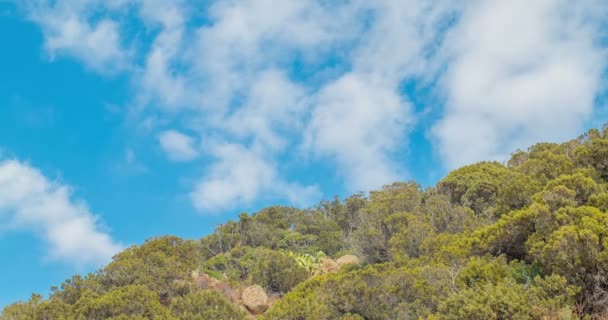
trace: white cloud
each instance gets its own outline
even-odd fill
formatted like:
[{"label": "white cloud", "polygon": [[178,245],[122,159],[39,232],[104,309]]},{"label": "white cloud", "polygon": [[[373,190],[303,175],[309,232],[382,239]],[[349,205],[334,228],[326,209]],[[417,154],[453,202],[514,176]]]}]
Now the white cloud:
[{"label": "white cloud", "polygon": [[[81,60],[89,67],[99,72],[106,73],[117,71],[127,67],[130,52],[121,45],[121,33],[120,26],[113,19],[103,18],[92,22],[90,18],[95,8],[101,5],[98,1],[91,0],[81,1],[42,1],[33,1],[29,6],[30,19],[41,25],[45,38],[45,46],[51,57],[61,54],[69,55]],[[102,5],[106,8],[118,9],[124,7],[125,1],[108,1]]]},{"label": "white cloud", "polygon": [[217,1],[210,6],[208,14],[211,23],[196,29],[194,41],[195,45],[185,56],[192,67],[187,74],[191,83],[201,83],[205,86],[195,88],[200,94],[199,106],[205,108],[205,112],[222,114],[228,111],[235,97],[247,93],[249,88],[260,75],[268,70],[289,65],[294,55],[298,54],[310,59],[322,51],[326,51],[339,39],[343,38],[344,34],[338,32],[339,26],[337,22],[342,20],[339,8],[327,8],[319,1],[286,1],[258,0],[244,0],[240,1]]},{"label": "white cloud", "polygon": [[403,80],[424,76],[427,70],[428,48],[435,42],[441,23],[452,10],[450,1],[390,1],[367,2],[361,5],[374,16],[374,22],[361,37],[361,42],[353,55],[353,71],[321,87],[307,132],[306,143],[309,148],[318,153],[334,157],[350,191],[366,191],[404,178],[405,174],[402,166],[392,160],[398,150],[407,148],[408,139],[407,134],[415,124],[415,115],[409,101],[398,91]]},{"label": "white cloud", "polygon": [[[216,210],[227,209],[250,204],[259,198],[272,199],[278,198],[286,199],[292,204],[309,206],[320,199],[320,192],[316,186],[305,186],[287,181],[281,177],[274,159],[283,153],[293,135],[304,128],[302,119],[306,104],[306,96],[303,88],[292,82],[282,73],[276,70],[268,70],[259,73],[244,98],[241,106],[223,119],[209,124],[218,128],[235,141],[242,141],[242,144],[228,142],[208,144],[206,151],[217,159],[207,169],[208,174],[200,178],[191,197],[196,208],[207,213]],[[248,143],[251,147],[244,147]]]},{"label": "white cloud", "polygon": [[313,150],[322,155],[328,155],[336,159],[341,173],[352,191],[364,191],[397,180],[402,176],[399,170],[399,166],[391,161],[390,154],[396,150],[406,138],[406,131],[412,119],[412,111],[410,105],[401,98],[395,89],[378,79],[371,79],[350,73],[324,88],[319,95],[318,104],[309,126],[306,144]]},{"label": "white cloud", "polygon": [[[269,0],[244,0],[212,3],[208,8],[206,24],[187,31],[185,26],[190,14],[189,7],[180,1],[172,3],[152,1],[138,2],[140,16],[147,26],[159,28],[150,50],[144,53],[145,61],[135,76],[140,103],[156,105],[170,114],[187,110],[195,116],[201,136],[221,135],[229,145],[251,145],[250,149],[264,155],[256,172],[260,172],[304,138],[308,150],[313,151],[320,157],[335,159],[349,190],[369,189],[404,177],[404,169],[392,160],[393,154],[407,142],[407,134],[414,122],[414,114],[408,101],[400,95],[399,86],[404,79],[421,75],[427,66],[427,49],[435,39],[439,22],[449,10],[451,2],[385,0],[376,2],[358,1],[331,4],[317,0],[278,2]],[[325,63],[328,55],[336,54],[344,65],[353,65],[350,73],[341,75],[321,67],[312,86],[296,82],[290,78],[288,69],[297,55],[307,67],[317,68]],[[166,135],[160,145],[175,160],[192,160],[196,155],[189,140],[181,138],[179,143],[171,142]],[[249,201],[252,188],[239,190],[243,194],[225,197]],[[225,154],[215,154],[218,148],[206,150],[209,155],[225,160]],[[237,164],[230,161],[220,160],[225,171],[238,172],[240,168],[226,169],[227,164]],[[197,194],[209,189],[199,188],[211,179],[206,176],[201,178]]]},{"label": "white cloud", "polygon": [[[407,177],[407,171],[394,155],[408,147],[408,134],[422,116],[402,93],[403,83],[413,81],[424,86],[438,84],[430,90],[435,102],[445,98],[445,106],[433,106],[430,110],[444,110],[427,118],[441,118],[430,131],[437,150],[448,167],[488,158],[504,160],[508,152],[539,140],[558,140],[574,136],[594,113],[594,101],[606,63],[606,54],[596,41],[607,6],[604,0],[540,0],[531,2],[522,0],[395,0],[330,2],[322,0],[283,1],[261,0],[212,1],[203,6],[189,1],[133,0],[111,1],[42,0],[30,18],[41,25],[50,52],[75,56],[97,70],[115,66],[131,71],[137,109],[141,114],[143,128],[158,122],[176,127],[172,135],[159,137],[161,146],[174,161],[192,161],[203,153],[216,159],[199,179],[192,194],[193,204],[204,211],[251,202],[267,193],[286,199],[306,188],[284,178],[282,173],[290,170],[276,167],[279,160],[299,151],[298,158],[312,162],[331,158],[348,190],[364,190]],[[124,22],[136,19],[151,43],[125,47],[135,32]],[[223,141],[225,143],[197,151],[196,140],[176,130],[194,132],[203,141]],[[285,192],[270,184],[268,177],[275,179]]]},{"label": "white cloud", "polygon": [[[152,1],[142,2],[140,13],[145,21],[158,23],[161,29],[151,49],[146,54],[146,62],[139,73],[137,84],[140,97],[146,103],[156,104],[160,107],[173,111],[181,109],[204,109],[205,113],[211,113],[221,117],[229,107],[235,96],[248,91],[248,87],[259,74],[276,63],[277,58],[286,53],[283,49],[288,49],[298,43],[318,44],[324,36],[323,30],[304,29],[308,21],[306,14],[316,15],[319,10],[315,1],[278,2],[265,0],[247,0],[243,1],[217,2],[210,4],[208,11],[208,24],[186,30],[184,23],[188,19],[186,6],[180,2],[164,2]],[[176,65],[187,65],[187,68],[175,68]],[[319,29],[315,23],[310,26]]]},{"label": "white cloud", "polygon": [[[210,174],[201,177],[192,195],[193,202],[198,209],[205,211],[221,208],[228,208],[250,203],[258,197],[270,196],[284,198],[295,204],[312,204],[308,201],[319,193],[316,187],[303,187],[296,183],[288,182],[279,175],[275,162],[294,142],[305,125],[304,120],[309,102],[306,89],[292,81],[280,67],[289,62],[288,56],[296,52],[302,52],[327,45],[332,34],[330,25],[334,22],[317,1],[278,2],[265,0],[259,1],[215,2],[209,9],[210,23],[197,29],[195,33],[195,46],[181,55],[192,67],[178,76],[173,76],[171,83],[183,89],[181,80],[186,79],[188,100],[196,101],[203,135],[211,128],[218,131],[220,135],[228,139],[225,145],[208,148],[206,152],[217,159],[206,171]],[[192,103],[186,102],[181,105],[189,108]]]},{"label": "white cloud", "polygon": [[250,150],[240,145],[230,144],[210,145],[213,154],[219,159],[207,170],[208,174],[202,178],[190,195],[195,207],[205,213],[212,213],[216,210],[230,209],[238,205],[249,204],[260,198],[282,197],[287,199],[294,204],[311,205],[313,201],[319,201],[320,193],[316,187],[306,186],[286,182],[278,176],[276,166],[263,157],[259,150]]},{"label": "white cloud", "polygon": [[289,80],[283,73],[277,70],[268,70],[260,73],[251,86],[242,106],[224,120],[211,125],[219,126],[239,139],[253,137],[255,145],[272,150],[282,150],[293,133],[303,128],[303,115],[306,110],[307,105],[305,89]]},{"label": "white cloud", "polygon": [[198,155],[195,145],[196,142],[194,138],[186,135],[175,130],[168,130],[161,133],[158,138],[161,147],[170,160],[178,162],[186,162],[194,160]]},{"label": "white cloud", "polygon": [[354,68],[361,72],[380,76],[395,89],[403,79],[414,77],[431,77],[436,66],[429,65],[434,46],[436,46],[442,34],[441,29],[456,11],[455,1],[449,0],[438,1],[430,0],[386,0],[382,1],[362,1],[365,10],[371,13],[374,19],[367,31],[363,36],[353,56]]},{"label": "white cloud", "polygon": [[114,254],[121,250],[122,246],[114,241],[111,236],[100,228],[98,218],[88,208],[84,202],[72,199],[70,187],[48,180],[41,172],[27,164],[14,160],[2,160],[0,164],[0,214],[4,221],[9,221],[9,229],[31,232],[40,236],[49,247],[49,259],[62,260],[79,265],[93,264],[98,265],[108,262]]},{"label": "white cloud", "polygon": [[197,82],[174,70],[173,64],[183,58],[181,53],[188,50],[184,45],[185,21],[184,15],[186,10],[179,2],[151,0],[142,2],[139,12],[143,20],[152,28],[156,27],[161,29],[153,41],[151,48],[146,54],[145,63],[136,74],[136,85],[139,91],[137,94],[142,104],[153,103],[162,109],[171,111],[188,106],[193,106],[199,97],[195,84]]},{"label": "white cloud", "polygon": [[594,103],[606,65],[605,49],[599,47],[597,41],[599,29],[597,24],[605,17],[606,4],[598,1],[584,1],[544,0],[539,1],[511,0],[491,1],[470,1],[456,27],[452,30],[445,47],[448,69],[442,80],[442,88],[446,93],[447,98],[444,116],[433,129],[441,155],[450,168],[484,159],[506,160],[509,153],[518,148],[524,148],[535,142],[549,140],[558,141],[574,137],[593,113]]}]

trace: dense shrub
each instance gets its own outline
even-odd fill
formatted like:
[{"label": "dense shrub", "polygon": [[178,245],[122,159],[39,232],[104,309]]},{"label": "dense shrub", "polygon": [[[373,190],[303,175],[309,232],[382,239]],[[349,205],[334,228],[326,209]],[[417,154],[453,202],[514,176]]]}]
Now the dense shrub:
[{"label": "dense shrub", "polygon": [[170,308],[172,314],[176,319],[185,320],[205,320],[209,319],[238,320],[245,319],[245,312],[240,309],[235,305],[231,303],[224,297],[220,293],[215,291],[205,290],[206,291],[195,292],[188,294],[173,301]]},{"label": "dense shrub", "polygon": [[[3,309],[0,320],[101,319],[143,320],[148,319],[243,319],[246,315],[233,302],[238,300],[227,292],[258,283],[274,298],[282,298],[263,315],[262,319],[343,319],[580,319],[599,318],[608,316],[608,130],[592,130],[577,139],[562,143],[540,143],[524,151],[517,151],[505,165],[495,162],[481,162],[452,171],[434,187],[424,190],[414,182],[393,183],[370,193],[322,202],[315,208],[304,210],[286,207],[270,207],[251,215],[243,212],[238,219],[217,227],[213,233],[197,241],[187,241],[174,237],[157,237],[127,249],[101,270],[86,276],[75,276],[52,288],[48,299],[34,294],[28,301],[15,303]],[[301,266],[296,258],[326,255],[335,258],[344,253],[357,254],[364,264],[343,266],[337,273],[318,275],[313,268]],[[196,270],[208,274],[201,278],[217,286],[204,286],[190,274]],[[218,291],[202,290],[215,287]]]}]

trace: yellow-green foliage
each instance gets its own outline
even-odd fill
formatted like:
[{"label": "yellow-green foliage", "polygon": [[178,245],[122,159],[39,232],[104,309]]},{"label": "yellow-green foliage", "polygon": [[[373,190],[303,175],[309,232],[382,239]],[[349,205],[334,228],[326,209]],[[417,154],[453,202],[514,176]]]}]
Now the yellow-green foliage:
[{"label": "yellow-green foliage", "polygon": [[[243,319],[245,314],[225,296],[226,292],[204,290],[192,281],[191,271],[198,270],[234,287],[258,284],[280,300],[263,315],[263,319],[324,320],[401,319],[584,319],[608,317],[608,130],[592,130],[577,139],[560,144],[540,143],[524,151],[516,151],[505,165],[495,162],[483,162],[463,167],[450,173],[434,187],[424,190],[414,182],[397,182],[366,194],[356,194],[341,201],[337,197],[306,210],[284,207],[270,207],[251,215],[244,213],[238,219],[217,227],[213,233],[197,241],[185,241],[175,237],[158,237],[119,253],[108,266],[86,276],[75,276],[52,288],[48,299],[33,294],[30,300],[7,306],[0,315],[0,320],[60,319],[71,320],[92,319]],[[337,258],[344,253],[357,254],[363,263],[344,266],[336,274],[320,274],[321,257]]]},{"label": "yellow-green foliage", "polygon": [[359,316],[365,319],[534,319],[561,314],[573,304],[573,298],[577,291],[575,287],[568,285],[565,278],[558,276],[551,276],[544,279],[536,274],[537,270],[521,262],[508,263],[504,257],[489,258],[473,258],[465,266],[453,267],[439,264],[431,266],[420,261],[411,262],[407,267],[395,268],[388,265],[379,265],[358,270],[320,277],[304,283],[290,293],[266,315],[264,319],[336,319],[342,315]]},{"label": "yellow-green foliage", "polygon": [[185,320],[206,320],[211,319],[234,320],[240,320],[245,319],[245,312],[241,310],[235,305],[231,303],[217,291],[206,290],[204,291],[190,293],[173,301],[170,308],[172,314],[176,319]]},{"label": "yellow-green foliage", "polygon": [[311,270],[309,270],[297,260],[298,256],[304,257],[310,255],[304,254],[296,254],[280,251],[275,251],[262,247],[255,248],[247,247],[241,247],[230,250],[232,251],[216,255],[203,263],[200,270],[220,280],[226,277],[236,284],[240,283],[246,285],[258,284],[265,288],[270,292],[285,293],[299,283],[305,280],[309,277]]},{"label": "yellow-green foliage", "polygon": [[318,251],[318,252],[314,254],[300,253],[296,253],[289,251],[287,256],[294,258],[297,264],[308,272],[312,276],[318,275],[322,273],[322,268],[321,270],[322,263],[322,259],[326,257],[326,255],[322,251]]}]

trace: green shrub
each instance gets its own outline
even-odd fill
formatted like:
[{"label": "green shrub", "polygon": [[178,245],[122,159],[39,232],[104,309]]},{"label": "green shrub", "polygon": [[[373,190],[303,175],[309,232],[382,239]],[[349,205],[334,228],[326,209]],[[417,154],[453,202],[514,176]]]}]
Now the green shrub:
[{"label": "green shrub", "polygon": [[308,278],[308,271],[302,267],[298,265],[295,259],[282,252],[268,250],[264,250],[261,254],[257,256],[258,260],[251,271],[252,282],[266,288],[269,292],[286,293],[298,284]]},{"label": "green shrub", "polygon": [[172,315],[181,320],[205,320],[209,319],[238,320],[245,319],[245,312],[236,305],[231,303],[217,291],[205,290],[204,291],[192,292],[182,297],[174,299],[170,307]]}]

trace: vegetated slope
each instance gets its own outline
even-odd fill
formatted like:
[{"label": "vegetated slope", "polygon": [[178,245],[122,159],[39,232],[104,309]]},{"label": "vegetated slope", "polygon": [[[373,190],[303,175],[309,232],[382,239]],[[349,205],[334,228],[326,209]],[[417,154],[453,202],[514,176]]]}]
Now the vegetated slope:
[{"label": "vegetated slope", "polygon": [[[272,206],[253,215],[242,214],[239,219],[217,227],[214,233],[197,241],[185,241],[176,237],[158,237],[119,253],[108,266],[92,274],[73,277],[51,291],[48,300],[34,294],[30,300],[6,307],[0,316],[1,320],[32,319],[243,319],[256,317],[264,319],[568,319],[608,317],[608,131],[592,130],[577,139],[560,144],[540,143],[525,151],[516,151],[507,163],[482,162],[455,170],[433,188],[423,190],[415,182],[395,183],[367,195],[357,194],[343,200],[325,201],[309,210]],[[352,253],[362,259],[361,263],[339,265],[333,259]]]}]

